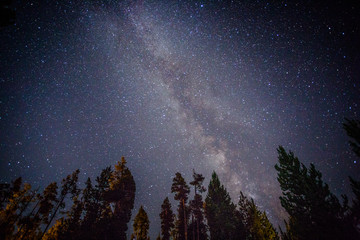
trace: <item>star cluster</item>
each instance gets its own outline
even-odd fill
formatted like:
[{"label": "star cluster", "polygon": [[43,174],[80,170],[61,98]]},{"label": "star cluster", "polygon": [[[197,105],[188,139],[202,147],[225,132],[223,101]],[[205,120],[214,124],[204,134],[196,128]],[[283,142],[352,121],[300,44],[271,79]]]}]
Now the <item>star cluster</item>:
[{"label": "star cluster", "polygon": [[280,192],[274,167],[277,161],[276,148],[280,145],[293,152],[307,165],[313,162],[323,174],[324,179],[336,194],[349,193],[347,176],[359,176],[359,164],[347,143],[348,139],[341,126],[345,117],[352,119],[359,118],[360,91],[359,82],[359,8],[338,2],[328,3],[269,1],[218,2],[214,1],[107,1],[103,3],[62,1],[30,1],[16,5],[16,25],[1,29],[0,116],[0,159],[1,181],[9,181],[20,175],[33,185],[43,187],[54,180],[58,181],[79,167],[84,182],[87,177],[95,178],[101,170],[125,156],[137,184],[136,208],[143,204],[150,217],[152,236],[159,232],[159,215],[161,203],[166,196],[172,197],[170,191],[172,178],[178,170],[190,181],[193,168],[208,180],[215,169],[235,202],[240,191],[253,198],[260,208],[268,212],[273,223],[279,224],[285,216],[278,199]]}]

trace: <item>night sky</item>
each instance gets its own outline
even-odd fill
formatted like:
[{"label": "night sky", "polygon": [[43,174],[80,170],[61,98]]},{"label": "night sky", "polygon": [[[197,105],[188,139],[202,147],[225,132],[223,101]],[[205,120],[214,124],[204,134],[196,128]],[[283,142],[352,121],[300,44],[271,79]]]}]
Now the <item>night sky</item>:
[{"label": "night sky", "polygon": [[16,25],[0,28],[0,182],[10,181],[20,176],[35,187],[44,187],[52,181],[59,181],[79,167],[82,183],[88,176],[94,180],[106,166],[113,165],[124,155],[135,179],[137,190],[134,212],[143,204],[150,218],[150,230],[153,238],[160,232],[160,206],[166,195],[172,200],[171,187],[172,179],[178,170],[190,183],[193,169],[204,175],[206,187],[212,171],[216,171],[236,203],[240,189],[269,214],[272,222],[277,226],[286,216],[278,198],[281,192],[276,179],[277,147],[281,145],[292,151],[307,165],[313,162],[323,174],[324,180],[338,196],[343,193],[351,194],[347,176],[360,177],[360,163],[348,145],[348,138],[342,128],[343,118],[360,119],[360,9],[348,3],[312,1],[246,1],[230,3],[226,1],[104,1],[66,1],[19,1],[11,6],[16,8]]}]

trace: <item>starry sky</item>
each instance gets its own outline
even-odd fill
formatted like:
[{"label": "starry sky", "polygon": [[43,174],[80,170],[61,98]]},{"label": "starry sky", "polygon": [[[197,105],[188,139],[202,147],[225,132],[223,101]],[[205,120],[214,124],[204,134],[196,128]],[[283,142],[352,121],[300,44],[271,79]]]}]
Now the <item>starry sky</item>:
[{"label": "starry sky", "polygon": [[194,169],[205,176],[205,186],[209,181],[212,171],[216,171],[236,203],[240,189],[270,215],[271,221],[278,226],[286,216],[278,199],[281,192],[276,179],[277,146],[282,145],[293,152],[307,165],[314,162],[335,194],[350,193],[347,176],[359,177],[360,164],[348,145],[348,139],[342,127],[345,118],[360,119],[360,9],[353,5],[339,1],[233,1],[48,1],[15,1],[12,6],[16,11],[16,25],[0,28],[0,181],[7,182],[19,176],[33,185],[43,187],[55,180],[59,181],[76,169],[81,169],[81,182],[90,176],[93,180],[105,166],[113,165],[124,155],[136,182],[137,190],[134,212],[143,204],[150,218],[150,230],[153,238],[160,232],[160,206],[165,197],[174,198],[170,192],[172,179],[179,170],[189,183]]}]

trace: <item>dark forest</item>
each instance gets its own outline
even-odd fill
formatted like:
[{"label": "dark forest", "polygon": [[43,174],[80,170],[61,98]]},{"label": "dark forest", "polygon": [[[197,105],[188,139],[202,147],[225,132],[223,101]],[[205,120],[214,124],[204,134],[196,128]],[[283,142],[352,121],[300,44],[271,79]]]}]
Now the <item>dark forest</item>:
[{"label": "dark forest", "polygon": [[[348,177],[355,197],[350,205],[348,196],[342,195],[341,201],[329,190],[329,186],[323,182],[321,173],[312,163],[308,168],[290,151],[288,152],[280,145],[278,151],[278,162],[275,166],[278,176],[278,180],[283,194],[280,198],[281,204],[289,215],[285,222],[285,229],[276,229],[269,220],[265,211],[261,211],[254,201],[240,192],[238,202],[234,203],[215,171],[213,173],[208,187],[203,186],[204,176],[194,171],[189,185],[178,171],[173,179],[171,190],[178,205],[174,211],[168,198],[164,199],[159,216],[161,220],[158,239],[169,240],[169,239],[180,240],[232,239],[236,240],[245,239],[257,240],[274,239],[292,240],[313,239],[360,239],[360,181]],[[134,205],[136,188],[134,179],[124,157],[113,167],[104,168],[94,182],[88,177],[84,189],[79,189],[78,184],[79,169],[64,178],[59,186],[56,182],[50,183],[43,191],[33,190],[30,184],[24,183],[20,177],[9,184],[1,184],[0,239],[57,239],[116,239],[125,240],[131,234],[130,239],[147,240],[150,222],[146,212],[142,205],[133,220],[132,229],[128,227]],[[360,121],[346,120],[344,128],[351,140],[350,145],[357,156],[360,157]],[[189,200],[191,191],[193,191],[193,198]]]}]

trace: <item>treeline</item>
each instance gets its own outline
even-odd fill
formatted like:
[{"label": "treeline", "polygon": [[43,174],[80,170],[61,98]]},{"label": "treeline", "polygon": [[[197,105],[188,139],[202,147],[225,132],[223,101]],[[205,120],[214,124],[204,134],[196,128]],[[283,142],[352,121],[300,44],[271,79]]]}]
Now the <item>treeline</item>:
[{"label": "treeline", "polygon": [[[159,216],[161,220],[161,228],[157,239],[170,240],[236,240],[245,239],[250,240],[281,239],[285,240],[332,239],[360,239],[360,181],[350,178],[350,183],[355,197],[350,205],[348,199],[344,194],[341,201],[330,191],[328,185],[323,182],[321,172],[312,164],[308,167],[301,163],[297,157],[280,146],[278,150],[278,162],[275,166],[278,176],[278,181],[282,190],[281,204],[290,216],[285,222],[285,229],[276,230],[269,220],[265,212],[260,210],[253,200],[240,192],[238,202],[234,204],[227,190],[221,183],[217,175],[214,171],[207,189],[203,184],[204,180],[203,175],[194,171],[189,185],[180,173],[176,173],[170,190],[178,204],[175,214],[168,198],[164,198]],[[128,231],[128,225],[134,205],[136,186],[131,172],[126,165],[126,161],[123,157],[112,170],[110,166],[103,170],[93,183],[89,177],[83,189],[79,188],[78,180],[79,170],[66,177],[59,185],[55,182],[49,184],[43,191],[33,190],[29,184],[23,183],[21,177],[8,184],[0,184],[0,239],[58,239],[118,239],[123,240],[127,239],[127,232],[131,234],[130,239],[147,240],[150,222],[142,205],[133,221],[132,229]],[[351,139],[350,145],[356,154],[360,158],[360,121],[346,120],[344,128]]]},{"label": "treeline", "polygon": [[[131,212],[134,206],[135,194],[136,189],[134,180],[130,171],[126,166],[126,162],[123,157],[121,162],[116,163],[114,171],[109,167],[102,170],[101,174],[95,179],[95,184],[88,178],[85,184],[85,188],[81,190],[78,186],[78,181],[79,169],[64,179],[63,179],[60,186],[55,182],[51,183],[39,194],[37,190],[33,191],[28,183],[22,184],[22,179],[18,178],[10,184],[1,184],[1,190],[0,235],[0,239],[126,239],[127,225],[131,217]],[[70,204],[71,208],[66,210],[65,206]],[[55,224],[51,225],[55,220]]]}]

